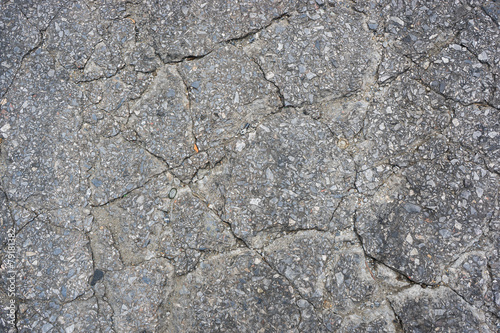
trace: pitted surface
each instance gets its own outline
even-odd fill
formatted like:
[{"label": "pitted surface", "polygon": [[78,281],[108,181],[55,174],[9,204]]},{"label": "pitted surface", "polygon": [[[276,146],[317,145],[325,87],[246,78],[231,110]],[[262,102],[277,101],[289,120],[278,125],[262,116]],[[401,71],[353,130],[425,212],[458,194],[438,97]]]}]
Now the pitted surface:
[{"label": "pitted surface", "polygon": [[0,5],[0,321],[1,332],[448,332],[496,332],[500,330],[500,209],[499,205],[500,163],[500,2],[493,0],[404,1],[400,0],[257,0],[135,1],[99,0],[47,1],[3,1]]}]

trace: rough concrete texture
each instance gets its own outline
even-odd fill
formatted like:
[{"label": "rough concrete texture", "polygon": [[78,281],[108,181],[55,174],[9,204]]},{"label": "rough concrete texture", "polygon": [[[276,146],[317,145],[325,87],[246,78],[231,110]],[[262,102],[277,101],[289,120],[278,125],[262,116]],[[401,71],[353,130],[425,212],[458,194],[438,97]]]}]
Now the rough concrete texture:
[{"label": "rough concrete texture", "polygon": [[0,1],[0,332],[257,332],[500,332],[500,1],[494,0],[142,0]]}]

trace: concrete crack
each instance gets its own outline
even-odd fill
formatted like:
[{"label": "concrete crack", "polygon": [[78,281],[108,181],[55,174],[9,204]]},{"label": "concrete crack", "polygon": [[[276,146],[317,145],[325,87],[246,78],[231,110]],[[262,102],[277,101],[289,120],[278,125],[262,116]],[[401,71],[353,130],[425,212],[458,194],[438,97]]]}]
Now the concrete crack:
[{"label": "concrete crack", "polygon": [[354,232],[359,241],[364,253],[365,257],[370,259],[382,265],[395,272],[399,276],[400,276],[409,283],[415,285],[419,285],[424,288],[428,287],[433,288],[439,287],[439,284],[429,284],[422,282],[416,281],[411,278],[401,271],[391,266],[371,255],[367,251],[363,242],[363,238],[359,233],[356,226],[357,212],[355,212],[353,227]]},{"label": "concrete crack", "polygon": [[406,332],[404,328],[403,322],[401,318],[395,310],[393,305],[390,300],[386,298],[387,303],[388,302],[390,309],[391,309],[396,320],[395,324],[397,333],[404,333]]},{"label": "concrete crack", "polygon": [[250,58],[257,66],[261,72],[265,80],[270,83],[274,86],[281,102],[281,106],[280,107],[281,109],[287,106],[292,106],[292,105],[285,101],[285,99],[278,85],[273,81],[267,78],[267,76],[264,70],[258,61],[254,58]]}]

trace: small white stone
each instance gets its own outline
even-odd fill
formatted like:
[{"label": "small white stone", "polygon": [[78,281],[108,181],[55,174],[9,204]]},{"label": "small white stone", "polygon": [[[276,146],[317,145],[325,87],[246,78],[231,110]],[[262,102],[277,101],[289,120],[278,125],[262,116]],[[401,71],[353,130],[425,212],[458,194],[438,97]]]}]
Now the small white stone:
[{"label": "small white stone", "polygon": [[315,77],[318,76],[314,73],[310,72],[306,74],[307,79],[310,80]]},{"label": "small white stone", "polygon": [[250,204],[255,205],[259,205],[262,199],[258,198],[253,198],[250,200]]},{"label": "small white stone", "polygon": [[413,244],[413,239],[411,235],[412,234],[408,234],[406,238],[406,240],[409,244]]},{"label": "small white stone", "polygon": [[260,128],[266,132],[270,132],[270,129],[267,127],[261,124],[262,125],[259,125]]},{"label": "small white stone", "polygon": [[337,285],[340,286],[343,284],[344,279],[344,275],[340,272],[339,272],[335,274]]},{"label": "small white stone", "polygon": [[486,52],[484,51],[478,55],[478,59],[481,61],[486,61],[488,60],[488,56]]},{"label": "small white stone", "polygon": [[140,204],[144,203],[144,201],[145,197],[142,195],[141,196],[140,195],[136,201],[139,205]]},{"label": "small white stone", "polygon": [[0,131],[3,132],[7,132],[11,127],[9,123],[6,123],[5,125],[0,128]]},{"label": "small white stone", "polygon": [[266,178],[270,181],[272,182],[274,180],[274,176],[272,172],[268,167],[266,170]]},{"label": "small white stone", "polygon": [[150,260],[156,257],[156,254],[153,252],[149,250],[147,250],[145,258],[145,260]]},{"label": "small white stone", "polygon": [[395,22],[402,26],[404,26],[405,25],[403,20],[397,17],[393,16],[390,19]]},{"label": "small white stone", "polygon": [[239,152],[241,152],[245,147],[246,146],[244,142],[240,141],[239,140],[236,144],[236,150]]},{"label": "small white stone", "polygon": [[380,77],[379,76],[379,81],[382,82],[384,82],[390,78],[392,77],[389,75],[384,75]]}]

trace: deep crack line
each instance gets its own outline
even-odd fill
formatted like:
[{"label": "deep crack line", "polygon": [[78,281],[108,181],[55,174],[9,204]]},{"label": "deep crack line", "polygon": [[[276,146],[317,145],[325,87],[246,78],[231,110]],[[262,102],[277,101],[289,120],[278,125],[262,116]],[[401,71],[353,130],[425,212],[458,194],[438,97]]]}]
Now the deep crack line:
[{"label": "deep crack line", "polygon": [[415,285],[419,285],[424,288],[428,287],[433,288],[439,287],[439,284],[433,285],[435,284],[427,284],[423,282],[419,282],[412,279],[403,272],[389,265],[369,254],[366,249],[362,237],[358,231],[356,225],[357,215],[357,211],[355,211],[353,221],[353,230],[360,243],[361,247],[366,258],[368,258],[384,266],[393,271],[404,278],[408,282]]},{"label": "deep crack line", "polygon": [[[233,226],[231,223],[224,220],[209,206],[207,202],[193,192],[191,193],[196,197],[204,203],[224,224],[228,225],[229,230],[235,239],[245,246],[247,249],[256,254],[274,271],[279,275],[283,277],[293,289],[300,297],[302,299],[311,304],[314,309],[317,311],[319,310],[309,301],[307,297],[303,296],[293,282],[287,277],[276,269],[274,265],[270,263],[262,252],[257,249],[253,248],[245,239],[237,235],[234,231]],[[300,314],[301,312],[300,307],[298,310]],[[323,326],[325,325],[321,322],[320,322]]]},{"label": "deep crack line", "polygon": [[398,314],[394,308],[393,304],[391,302],[387,297],[386,300],[388,302],[389,306],[393,313],[401,332],[404,333],[406,332],[404,328],[404,326],[403,322],[401,318]]},{"label": "deep crack line", "polygon": [[192,109],[192,99],[190,90],[185,77],[182,74],[178,67],[179,66],[175,66],[176,71],[183,83],[185,89],[187,101],[188,103],[188,110],[189,116],[191,120],[191,133],[193,138],[194,144],[194,148],[197,154],[199,151],[199,147],[198,149],[197,142],[198,140],[195,133],[195,124],[194,115]]},{"label": "deep crack line", "polygon": [[276,93],[277,93],[281,103],[280,109],[281,109],[287,106],[294,106],[285,101],[284,95],[283,95],[279,86],[273,81],[267,78],[267,76],[264,70],[257,60],[254,58],[250,58],[252,62],[256,64],[257,68],[258,67],[262,74],[264,79],[268,82],[272,84],[276,89]]},{"label": "deep crack line", "polygon": [[495,312],[490,310],[486,308],[486,309],[476,307],[474,304],[469,301],[462,295],[448,284],[443,284],[443,285],[439,287],[444,288],[442,287],[447,288],[449,289],[467,304],[471,307],[477,311],[483,312],[484,313],[488,313],[495,317],[495,318],[500,320],[500,317]]},{"label": "deep crack line", "polygon": [[246,33],[239,37],[232,38],[227,40],[221,41],[220,44],[225,43],[235,44],[235,42],[244,41],[242,40],[248,39],[268,28],[273,25],[273,24],[282,20],[283,19],[287,19],[291,17],[291,14],[287,12],[284,13],[272,19],[271,20],[267,25],[264,25],[259,28],[250,31]]},{"label": "deep crack line", "polygon": [[110,199],[103,203],[99,204],[89,204],[89,205],[92,209],[95,208],[103,207],[109,205],[110,205],[116,201],[123,199],[126,196],[131,193],[144,187],[149,184],[152,180],[168,172],[168,170],[163,170],[165,171],[160,172],[149,177],[143,184],[133,188],[127,191],[123,194],[117,197],[113,198]]},{"label": "deep crack line", "polygon": [[[2,100],[7,94],[17,78],[25,60],[28,56],[32,54],[42,46],[45,41],[44,35],[47,30],[59,14],[64,6],[63,4],[58,10],[54,16],[50,19],[45,28],[38,30],[38,36],[39,40],[34,47],[30,49],[22,56],[20,61],[19,66],[10,83],[3,94],[0,97]],[[27,19],[29,24],[34,27],[31,23],[29,19]],[[24,16],[25,14],[21,10],[20,11]]]}]

